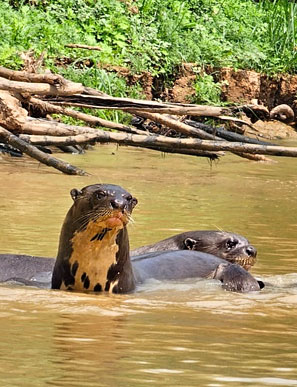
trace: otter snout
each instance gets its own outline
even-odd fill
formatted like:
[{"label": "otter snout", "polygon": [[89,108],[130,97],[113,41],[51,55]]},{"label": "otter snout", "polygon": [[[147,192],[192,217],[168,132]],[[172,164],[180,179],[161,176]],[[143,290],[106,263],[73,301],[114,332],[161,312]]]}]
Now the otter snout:
[{"label": "otter snout", "polygon": [[115,209],[122,210],[122,211],[127,207],[128,203],[129,202],[125,199],[111,199],[110,202],[112,208]]},{"label": "otter snout", "polygon": [[255,247],[251,245],[249,246],[245,249],[245,251],[246,255],[250,257],[256,258],[257,254],[257,251]]}]

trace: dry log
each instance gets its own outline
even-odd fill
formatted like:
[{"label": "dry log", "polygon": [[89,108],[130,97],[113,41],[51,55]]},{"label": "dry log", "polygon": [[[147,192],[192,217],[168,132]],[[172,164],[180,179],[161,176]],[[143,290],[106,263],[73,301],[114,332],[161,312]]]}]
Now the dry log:
[{"label": "dry log", "polygon": [[270,112],[270,118],[273,119],[279,120],[287,124],[294,121],[295,115],[293,109],[289,106],[285,104],[281,104],[273,108]]},{"label": "dry log", "polygon": [[160,146],[164,144],[174,146],[178,149],[179,147],[189,149],[198,149],[210,151],[219,151],[242,152],[252,154],[260,154],[289,157],[297,157],[297,147],[266,146],[233,142],[203,140],[197,139],[176,139],[163,136],[145,136],[107,132],[103,132],[101,142],[116,142],[128,145],[148,147],[153,144]]},{"label": "dry log", "polygon": [[25,153],[44,164],[55,168],[67,174],[74,175],[86,175],[86,172],[63,161],[57,159],[41,151],[34,146],[27,143],[23,140],[19,138],[4,128],[0,126],[0,138],[2,138],[2,141],[16,148]]},{"label": "dry log", "polygon": [[265,145],[274,145],[271,143],[267,142],[248,137],[240,134],[228,131],[221,127],[215,127],[191,120],[185,120],[184,122],[188,125],[189,125],[207,132],[221,138],[231,141],[241,142],[254,144]]},{"label": "dry log", "polygon": [[[55,121],[51,121],[44,119],[39,119],[28,117],[26,122],[23,123],[22,127],[18,129],[17,133],[29,134],[33,135],[64,136],[71,136],[79,134],[96,134],[98,130],[86,126],[82,126],[68,125]],[[139,134],[143,135],[147,135],[148,133],[131,127],[115,123],[115,127],[111,127],[111,129],[115,129],[129,133]]]},{"label": "dry log", "polygon": [[22,108],[19,100],[11,95],[9,92],[0,90],[0,125],[4,126],[10,129],[21,130],[23,124],[27,121],[28,111]]},{"label": "dry log", "polygon": [[[204,139],[222,141],[222,139],[212,134],[206,133],[205,131],[198,128],[194,128],[189,125],[161,115],[156,113],[150,113],[141,111],[137,111],[136,114],[143,117],[147,118],[160,123],[175,130],[179,132],[190,136],[197,137]],[[246,155],[242,152],[236,152],[236,155],[245,158],[256,161],[263,161],[264,157],[256,154],[252,155]],[[270,161],[268,158],[266,161]]]},{"label": "dry log", "polygon": [[243,125],[245,125],[249,127],[255,131],[256,131],[255,127],[253,125],[246,121],[239,119],[235,117],[226,116],[220,115],[222,116],[218,116],[219,119],[223,121],[229,121]]},{"label": "dry log", "polygon": [[[148,148],[153,145],[158,146],[164,146],[173,147],[176,149],[190,149],[212,151],[221,151],[240,152],[248,153],[252,155],[258,154],[291,157],[297,157],[297,147],[286,147],[270,145],[264,145],[248,144],[233,142],[204,140],[196,139],[181,139],[171,138],[159,135],[149,136],[130,134],[109,132],[98,129],[95,131],[97,135],[96,141],[103,143],[110,142],[139,147],[144,147]],[[81,127],[74,127],[64,124],[55,123],[58,129],[60,126],[66,130],[68,128],[70,133],[74,128],[83,128]],[[51,126],[52,122],[48,122],[49,126]]]},{"label": "dry log", "polygon": [[25,82],[42,83],[47,83],[53,85],[65,85],[70,82],[65,79],[65,78],[60,75],[51,73],[46,73],[40,74],[32,73],[25,71],[17,71],[8,69],[4,67],[0,66],[0,76],[9,80]]},{"label": "dry log", "polygon": [[265,120],[269,119],[269,112],[268,108],[262,105],[256,104],[251,104],[253,105],[248,105],[238,106],[235,110],[234,112],[238,111],[239,112],[244,112],[249,119],[250,117],[251,122],[253,123],[259,120]]},{"label": "dry log", "polygon": [[125,98],[118,98],[112,97],[106,94],[100,95],[90,89],[87,94],[74,95],[56,99],[51,103],[67,106],[75,106],[88,108],[105,109],[119,109],[136,115],[138,110],[145,112],[178,115],[204,116],[207,117],[216,117],[222,120],[226,121],[226,120],[235,122],[249,126],[254,130],[256,130],[252,125],[242,120],[235,117],[229,117],[228,114],[232,114],[233,111],[237,111],[239,107],[234,107],[230,108],[201,105],[169,103],[160,103],[155,101],[151,101]]},{"label": "dry log", "polygon": [[191,126],[184,123],[165,116],[157,113],[152,113],[144,111],[138,110],[139,111],[135,111],[135,114],[142,117],[146,118],[159,123],[177,131],[177,132],[190,136],[213,140],[216,137],[213,135],[205,132],[205,131],[198,128],[194,128]]},{"label": "dry log", "polygon": [[[96,134],[82,134],[78,135],[65,137],[45,136],[31,135],[20,135],[21,139],[31,144],[37,145],[48,146],[65,146],[82,144],[89,143],[100,142],[101,138],[101,133],[99,136]],[[176,153],[190,155],[200,157],[206,157],[215,160],[224,154],[221,152],[214,153],[206,151],[201,151],[194,149],[185,149],[181,148],[175,149],[174,148],[162,145],[157,146],[153,145],[148,145],[147,148],[167,153]]]},{"label": "dry log", "polygon": [[0,77],[0,89],[13,92],[35,94],[41,95],[64,96],[70,95],[81,92],[85,89],[81,84],[72,82],[65,84],[57,86],[46,83],[38,83],[20,82],[7,80],[6,78]]},{"label": "dry log", "polygon": [[108,96],[107,94],[93,88],[87,87],[85,87],[84,90],[84,94],[88,95],[101,96]]},{"label": "dry log", "polygon": [[237,118],[224,115],[227,114],[232,114],[233,110],[237,111],[237,107],[229,108],[218,107],[201,105],[168,103],[161,103],[154,101],[141,100],[125,98],[117,98],[104,94],[99,95],[93,90],[89,88],[86,94],[69,96],[51,101],[55,104],[58,104],[66,106],[72,106],[101,109],[119,109],[132,114],[137,114],[137,109],[141,109],[142,112],[155,113],[161,113],[177,115],[208,116],[215,117],[224,121],[231,121],[240,124],[246,125],[256,131],[252,124]]},{"label": "dry log", "polygon": [[72,48],[78,48],[90,50],[96,50],[101,51],[102,49],[101,47],[97,46],[90,46],[82,44],[66,44],[65,47]]},{"label": "dry log", "polygon": [[128,126],[110,121],[103,119],[84,113],[74,110],[55,105],[37,98],[29,96],[30,97],[23,97],[22,100],[33,104],[34,105],[39,107],[40,109],[49,114],[59,114],[66,115],[71,117],[85,122],[93,126],[99,126],[111,129],[122,130],[128,132],[132,132],[136,133],[134,129]]},{"label": "dry log", "polygon": [[105,95],[103,96],[78,94],[78,95],[66,96],[62,98],[51,101],[52,103],[67,106],[75,106],[100,109],[118,109],[126,111],[130,111],[133,113],[138,110],[156,113],[162,113],[180,115],[212,116],[216,117],[230,113],[232,111],[227,108],[199,105],[177,104],[161,103],[154,101],[141,100],[126,98],[118,98]]}]

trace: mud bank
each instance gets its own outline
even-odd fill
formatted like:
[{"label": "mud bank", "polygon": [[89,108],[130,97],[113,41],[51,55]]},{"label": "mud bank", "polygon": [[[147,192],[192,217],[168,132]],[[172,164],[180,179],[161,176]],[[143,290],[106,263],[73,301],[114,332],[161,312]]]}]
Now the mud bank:
[{"label": "mud bank", "polygon": [[[297,75],[280,74],[276,76],[270,76],[249,70],[236,70],[226,67],[218,69],[209,67],[204,69],[204,73],[212,75],[215,82],[221,84],[221,98],[222,102],[226,102],[242,104],[256,103],[261,104],[267,107],[269,111],[276,106],[283,104],[289,105],[294,111],[296,118],[297,112]],[[132,74],[126,67],[104,66],[101,67],[110,72],[115,72],[119,75],[124,77],[129,85],[140,83],[146,98],[151,99],[160,99],[164,101],[180,103],[187,103],[191,102],[195,94],[195,90],[194,83],[198,74],[201,74],[201,70],[199,71],[196,64],[192,63],[183,63],[171,77],[169,81],[158,77],[154,77],[148,72],[144,72],[140,74]],[[278,138],[297,137],[294,123],[287,125],[279,121],[263,121],[259,120],[254,125],[263,136],[270,138]]]}]

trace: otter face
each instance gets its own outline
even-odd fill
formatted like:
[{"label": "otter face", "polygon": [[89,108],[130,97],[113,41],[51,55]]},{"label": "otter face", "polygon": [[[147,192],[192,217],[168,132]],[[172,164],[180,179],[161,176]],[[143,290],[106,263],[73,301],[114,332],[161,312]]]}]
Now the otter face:
[{"label": "otter face", "polygon": [[221,243],[223,253],[221,254],[225,255],[225,259],[232,263],[236,263],[243,267],[244,269],[249,270],[256,262],[257,251],[255,247],[249,244],[248,240],[242,237],[240,237],[234,234],[222,241],[222,245]]},{"label": "otter face", "polygon": [[239,235],[232,233],[217,231],[213,231],[207,232],[207,230],[202,238],[195,238],[194,234],[192,238],[185,238],[184,243],[186,249],[206,252],[215,255],[232,263],[236,263],[247,270],[249,270],[256,262],[257,251],[255,247],[250,244],[247,239]]},{"label": "otter face", "polygon": [[128,192],[119,186],[110,184],[95,184],[83,188],[82,190],[72,189],[70,193],[72,198],[74,201],[73,207],[74,215],[77,214],[76,218],[80,224],[79,229],[84,229],[90,221],[98,223],[98,221],[105,221],[106,227],[111,228],[122,226],[122,227],[128,223],[132,212],[137,203],[137,199],[135,198]]}]

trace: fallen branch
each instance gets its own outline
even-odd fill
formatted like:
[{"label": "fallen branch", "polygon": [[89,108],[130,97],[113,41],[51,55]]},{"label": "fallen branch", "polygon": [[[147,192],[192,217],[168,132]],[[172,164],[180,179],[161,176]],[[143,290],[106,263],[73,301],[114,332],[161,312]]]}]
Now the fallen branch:
[{"label": "fallen branch", "polygon": [[110,121],[103,119],[84,113],[74,110],[55,105],[45,101],[30,96],[28,97],[22,97],[22,101],[28,102],[39,107],[43,111],[49,114],[60,114],[68,116],[85,122],[93,126],[99,126],[111,129],[127,131],[128,132],[135,132],[134,129],[128,126]]},{"label": "fallen branch", "polygon": [[219,119],[223,121],[229,121],[240,124],[245,125],[249,127],[255,131],[256,131],[255,127],[251,124],[243,120],[239,119],[235,117],[226,116],[220,115],[222,116],[218,116]]},{"label": "fallen branch", "polygon": [[32,73],[25,71],[17,71],[8,69],[4,67],[0,66],[0,77],[1,77],[14,81],[28,82],[39,83],[47,83],[53,85],[65,85],[70,82],[68,81],[60,75],[51,73],[46,73],[40,74]]},{"label": "fallen branch", "polygon": [[87,174],[86,172],[78,168],[53,157],[41,151],[35,147],[27,143],[10,132],[4,128],[0,126],[0,136],[4,142],[16,148],[37,160],[44,164],[55,168],[59,170],[64,173],[72,175],[80,175],[82,176]]},{"label": "fallen branch", "polygon": [[66,44],[65,47],[72,48],[78,48],[90,50],[95,50],[102,51],[102,48],[98,46],[90,46],[82,44]]},{"label": "fallen branch", "polygon": [[200,138],[213,140],[215,136],[211,134],[205,132],[205,131],[198,128],[195,128],[182,122],[173,119],[162,115],[157,113],[152,113],[140,110],[137,110],[133,112],[138,116],[140,116],[151,120],[159,123],[177,131],[178,132],[186,135]]},{"label": "fallen branch", "polygon": [[[99,135],[94,133],[95,134],[83,134],[72,136],[64,137],[29,135],[20,135],[21,139],[31,144],[37,145],[48,146],[65,146],[82,144],[89,143],[101,142],[102,138],[101,132]],[[184,148],[174,149],[173,147],[162,145],[147,144],[146,148],[167,153],[176,153],[190,155],[200,157],[206,157],[212,160],[218,159],[224,153],[212,153],[207,151],[203,151],[195,149],[182,149]]]},{"label": "fallen branch", "polygon": [[0,89],[13,92],[34,94],[43,95],[62,96],[72,95],[72,94],[81,92],[85,89],[81,84],[72,82],[68,82],[65,84],[58,86],[46,83],[35,83],[23,82],[11,81],[4,78],[0,76]]},{"label": "fallen branch", "polygon": [[97,109],[119,109],[135,115],[137,110],[144,112],[178,115],[204,116],[207,117],[216,117],[222,120],[235,122],[246,125],[255,130],[253,125],[235,117],[230,117],[226,114],[232,114],[233,110],[237,110],[237,107],[228,108],[202,105],[167,103],[161,103],[153,101],[125,98],[120,98],[112,97],[106,94],[102,95],[98,95],[90,90],[88,94],[84,94],[68,96],[52,101],[52,103],[67,106],[73,106]]},{"label": "fallen branch", "polygon": [[61,99],[51,100],[52,103],[67,106],[76,106],[88,108],[105,109],[118,109],[134,113],[137,110],[155,113],[162,113],[178,115],[208,116],[212,116],[216,117],[230,113],[230,109],[219,107],[199,105],[175,104],[165,103],[161,103],[154,101],[141,100],[126,98],[118,98],[105,95],[103,96],[78,94],[78,95],[65,96]]},{"label": "fallen branch", "polygon": [[[164,116],[157,114],[140,111],[136,111],[135,114],[152,120],[158,122],[179,132],[193,137],[198,137],[204,139],[222,141],[220,137],[215,136],[214,134],[210,134],[198,128],[194,128],[191,126],[186,124]],[[236,152],[236,155],[245,158],[256,161],[262,161],[266,158],[255,154],[253,155],[247,155],[242,152]],[[268,158],[264,161],[270,161]]]},{"label": "fallen branch", "polygon": [[[101,143],[106,143],[110,142],[139,147],[143,147],[148,148],[154,145],[157,146],[166,146],[175,147],[176,150],[181,149],[188,149],[212,151],[220,151],[241,152],[248,153],[252,155],[258,154],[291,157],[297,157],[297,147],[286,147],[270,145],[265,145],[247,144],[235,142],[217,141],[194,139],[188,139],[172,138],[160,135],[151,135],[147,136],[143,135],[130,134],[109,132],[98,129],[96,131],[97,136],[95,140]],[[66,129],[68,127],[70,133],[73,127],[65,124],[61,124],[55,123],[58,127],[61,125]]]},{"label": "fallen branch", "polygon": [[215,127],[191,120],[185,120],[184,122],[188,125],[189,125],[207,132],[207,133],[212,134],[218,137],[223,138],[229,141],[241,142],[254,144],[265,145],[272,145],[274,144],[268,142],[262,141],[245,136],[237,133],[231,132],[220,127]]}]

